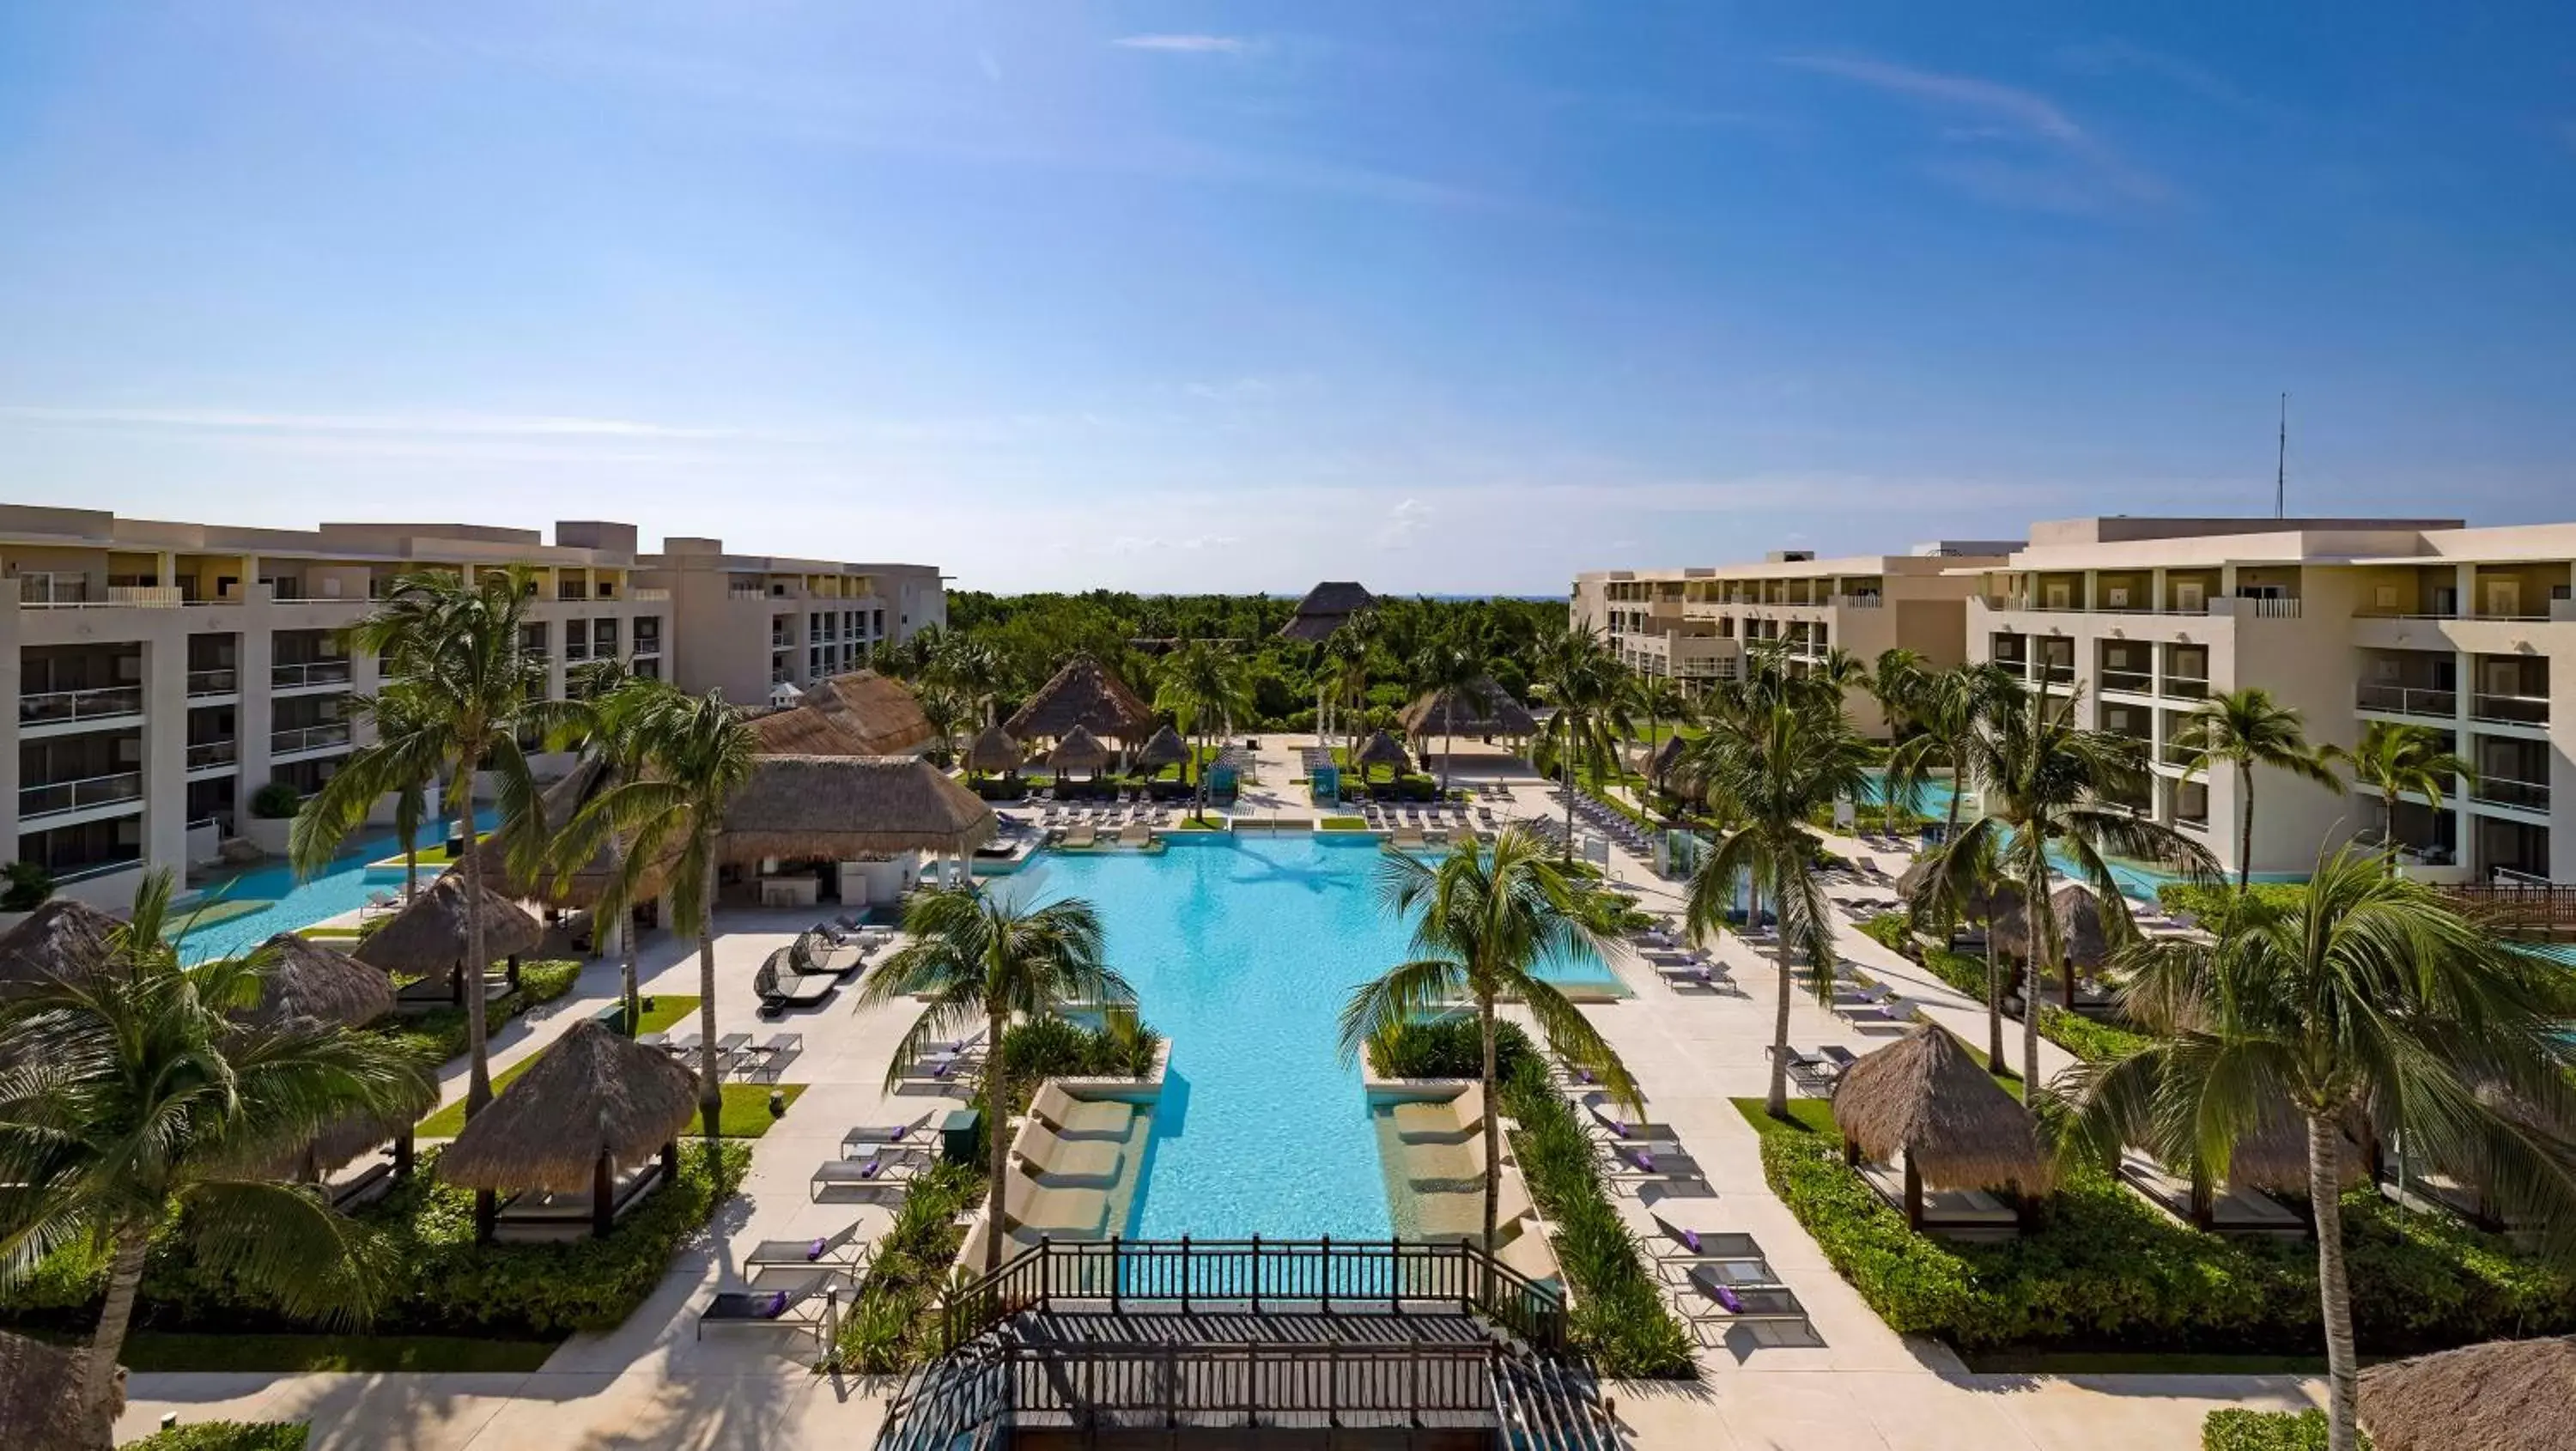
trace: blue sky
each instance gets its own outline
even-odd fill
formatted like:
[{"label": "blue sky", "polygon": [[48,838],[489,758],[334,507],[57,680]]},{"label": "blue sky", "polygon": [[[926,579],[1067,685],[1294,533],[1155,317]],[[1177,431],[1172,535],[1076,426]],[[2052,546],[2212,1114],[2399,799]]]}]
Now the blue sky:
[{"label": "blue sky", "polygon": [[1297,590],[1325,575],[1394,590],[1556,590],[1576,568],[1715,562],[1787,546],[1866,551],[2084,512],[2268,512],[2276,394],[2292,392],[2292,509],[2566,519],[2576,498],[2576,12],[2563,5],[1596,4],[546,3],[98,3],[0,8],[0,498],[285,526],[353,516],[523,523],[603,515],[775,552],[936,560],[970,586]]}]

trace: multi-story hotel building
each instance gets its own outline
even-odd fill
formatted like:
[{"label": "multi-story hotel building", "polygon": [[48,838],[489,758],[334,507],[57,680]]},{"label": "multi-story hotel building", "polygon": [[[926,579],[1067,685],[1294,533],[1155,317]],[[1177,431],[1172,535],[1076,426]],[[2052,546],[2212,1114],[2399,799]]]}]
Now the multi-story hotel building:
[{"label": "multi-story hotel building", "polygon": [[674,536],[664,540],[664,550],[638,561],[644,585],[667,592],[676,628],[676,679],[690,690],[721,689],[728,700],[753,704],[785,697],[778,687],[797,688],[860,667],[880,645],[905,639],[928,625],[946,625],[944,579],[933,565],[843,562],[728,554],[718,539]]},{"label": "multi-story hotel building", "polygon": [[[521,644],[545,665],[549,694],[563,695],[568,671],[591,659],[619,658],[692,689],[732,682],[723,639],[681,655],[673,587],[643,576],[632,524],[558,522],[551,544],[531,530],[447,524],[324,524],[308,532],[126,519],[103,511],[0,506],[0,674],[16,704],[0,720],[13,737],[0,752],[0,838],[55,875],[63,891],[108,906],[129,898],[139,870],[205,861],[245,825],[250,796],[272,780],[309,795],[365,737],[350,719],[350,697],[378,688],[382,662],[348,652],[343,635],[405,571],[528,567],[536,586]],[[870,638],[899,638],[913,621],[943,616],[936,571],[909,570],[882,629],[869,617]],[[750,648],[757,687],[737,698],[764,701],[773,667],[767,607]],[[807,576],[837,571],[867,577],[870,567],[798,564]]]},{"label": "multi-story hotel building", "polygon": [[[2231,871],[2239,857],[2240,785],[2227,769],[2187,779],[2177,738],[2192,709],[2209,696],[2256,684],[2302,712],[2312,742],[2350,746],[2370,720],[2424,724],[2478,769],[2474,785],[2447,793],[2440,811],[2413,795],[2399,802],[2394,833],[2422,875],[2465,880],[2576,879],[2576,771],[2565,733],[2576,726],[2576,604],[2569,600],[2576,524],[2466,529],[2454,520],[2097,518],[2034,524],[2028,545],[1997,566],[1974,570],[1980,585],[1968,608],[1970,652],[2060,688],[2081,686],[2084,721],[2140,740],[2152,754],[2157,781],[2141,809],[2199,836]],[[2268,770],[2257,774],[2251,869],[2256,873],[2305,873],[2322,841],[2378,829],[2382,804],[2364,788],[2345,798]]]},{"label": "multi-story hotel building", "polygon": [[[1630,668],[1694,684],[1733,679],[1748,643],[1780,641],[1794,669],[1815,663],[1839,647],[1869,661],[1890,647],[1913,649],[1935,668],[1966,659],[1965,603],[1975,584],[1955,569],[2000,562],[2020,541],[1941,541],[1906,555],[1818,558],[1810,551],[1776,551],[1760,563],[1659,570],[1586,572],[1574,578],[1571,615],[1576,625],[1599,633]],[[1885,729],[1874,702],[1856,691],[1851,702],[1856,719],[1873,732]]]}]

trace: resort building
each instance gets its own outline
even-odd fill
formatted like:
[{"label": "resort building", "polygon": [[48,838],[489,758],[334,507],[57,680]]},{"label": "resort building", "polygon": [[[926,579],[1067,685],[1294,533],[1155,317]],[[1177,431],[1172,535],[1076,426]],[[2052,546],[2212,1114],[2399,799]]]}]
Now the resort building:
[{"label": "resort building", "polygon": [[[2454,519],[2208,519],[2112,517],[2035,523],[2028,544],[1997,563],[1951,562],[1954,575],[1976,582],[1967,610],[1969,652],[2059,689],[2081,688],[2084,723],[2135,737],[2150,748],[2157,781],[2139,808],[2197,835],[2230,871],[2239,859],[2240,784],[2228,769],[2186,777],[2178,736],[2203,699],[2257,685],[2302,713],[2311,743],[2352,746],[2368,721],[2423,724],[2478,768],[2475,785],[2447,793],[2439,811],[2413,796],[2399,802],[2394,827],[2411,872],[2450,881],[2576,880],[2576,769],[2565,734],[2576,719],[2576,604],[2569,598],[2576,524],[2467,529]],[[2257,774],[2251,871],[2300,874],[2312,867],[2318,842],[2378,829],[2381,807],[2365,786],[2347,798],[2267,772]]]},{"label": "resort building", "polygon": [[[1810,550],[1775,551],[1759,563],[1658,570],[1593,571],[1576,575],[1572,593],[1572,621],[1601,635],[1631,669],[1696,685],[1734,679],[1748,644],[1779,641],[1794,669],[1810,666],[1838,647],[1868,661],[1890,647],[1911,648],[1936,668],[1967,659],[1966,602],[1974,587],[1955,574],[1956,567],[1999,563],[2020,541],[1939,541],[1904,555],[1819,558]],[[1856,691],[1851,701],[1856,720],[1874,733],[1885,729],[1874,703]]]},{"label": "resort building", "polygon": [[944,578],[933,565],[846,562],[728,554],[718,538],[666,537],[663,551],[638,560],[643,584],[668,593],[676,628],[677,649],[671,678],[691,692],[720,689],[730,701],[786,703],[810,684],[867,665],[876,648],[905,640],[928,625],[946,625]]},{"label": "resort building", "polygon": [[[250,821],[250,798],[271,781],[311,795],[364,738],[349,703],[380,686],[381,661],[349,652],[343,635],[408,571],[528,568],[536,580],[522,647],[545,667],[548,694],[564,695],[568,674],[590,659],[625,658],[638,673],[716,685],[725,645],[702,646],[703,674],[677,669],[673,587],[642,577],[635,525],[595,521],[557,522],[551,543],[534,530],[446,523],[325,523],[307,532],[122,518],[106,511],[0,505],[0,678],[15,699],[0,760],[0,835],[11,858],[43,865],[67,896],[122,905],[145,866],[177,868],[214,858],[225,840],[253,832],[274,851],[286,823]],[[794,569],[835,578],[834,662],[852,615],[865,608],[870,640],[893,637],[945,613],[935,569],[815,565]],[[759,703],[770,687],[765,676],[739,698]],[[681,558],[699,558],[688,540],[673,540]],[[764,667],[773,657],[764,644],[749,653]],[[775,595],[805,608],[805,592]]]}]

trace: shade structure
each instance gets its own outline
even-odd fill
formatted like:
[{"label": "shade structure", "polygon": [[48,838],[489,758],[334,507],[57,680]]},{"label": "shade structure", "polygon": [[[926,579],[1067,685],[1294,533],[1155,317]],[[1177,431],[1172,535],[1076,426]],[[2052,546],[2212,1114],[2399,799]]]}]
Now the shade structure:
[{"label": "shade structure", "polygon": [[1356,758],[1357,764],[1364,768],[1387,766],[1400,773],[1411,768],[1411,756],[1392,735],[1382,729],[1373,733],[1361,746]]},{"label": "shade structure", "polygon": [[[500,842],[488,835],[478,841],[477,850],[485,882],[516,898],[541,901],[560,907],[593,908],[599,904],[612,881],[615,860],[605,839],[587,860],[568,874],[548,870],[528,877],[511,871]],[[582,809],[620,783],[618,775],[595,756],[584,756],[563,776],[548,785],[540,796],[540,809],[547,838],[555,841]],[[664,870],[677,852],[673,847],[638,881],[637,900],[648,900],[660,894]]]},{"label": "shade structure", "polygon": [[482,1190],[530,1189],[569,1194],[592,1190],[603,1157],[615,1169],[639,1164],[675,1140],[697,1112],[697,1078],[663,1051],[631,1041],[593,1020],[583,1019],[545,1049],[503,1091],[469,1121],[438,1161],[437,1176],[450,1183]]},{"label": "shade structure", "polygon": [[79,1404],[82,1357],[78,1350],[0,1331],[0,1445],[15,1451],[107,1451],[112,1444],[112,1420],[124,1407],[123,1376],[121,1368],[105,1414],[94,1416]]},{"label": "shade structure", "polygon": [[848,861],[912,851],[967,852],[990,838],[997,826],[990,806],[929,762],[916,757],[788,756],[761,757],[749,782],[729,802],[717,848],[721,861],[738,864],[770,859]]},{"label": "shade structure", "polygon": [[124,925],[115,917],[76,901],[57,897],[40,905],[24,920],[0,936],[0,999],[27,995],[57,983],[79,980],[107,966],[112,956],[114,934]]},{"label": "shade structure", "polygon": [[1300,602],[1294,615],[1279,631],[1279,637],[1312,643],[1323,641],[1353,616],[1375,607],[1377,600],[1366,588],[1354,581],[1324,581],[1314,586]]},{"label": "shade structure", "polygon": [[2044,1192],[2051,1178],[2032,1115],[1992,1079],[1947,1029],[1924,1023],[1890,1045],[1862,1057],[1844,1072],[1833,1093],[1832,1114],[1843,1136],[1874,1162],[1895,1163],[1900,1158],[1930,1187],[1953,1189],[2016,1189],[2026,1193]]},{"label": "shade structure", "polygon": [[793,704],[751,717],[750,724],[764,751],[779,754],[875,756],[905,754],[932,743],[935,733],[909,686],[868,669],[830,677],[807,686]]},{"label": "shade structure", "polygon": [[1659,786],[1666,785],[1683,763],[1687,753],[1687,743],[1682,736],[1676,734],[1665,738],[1648,759],[1644,772],[1650,782]]},{"label": "shade structure", "polygon": [[1153,733],[1158,720],[1150,706],[1119,678],[1089,654],[1075,654],[1004,723],[1009,736],[1022,742],[1063,740],[1077,728],[1124,743],[1140,742]]},{"label": "shade structure", "polygon": [[[2230,1185],[2305,1196],[2310,1190],[2308,1130],[2306,1122],[2285,1099],[2269,1103],[2257,1128],[2239,1137],[2231,1149],[2225,1181]],[[2361,1183],[2368,1169],[2358,1148],[2339,1133],[2337,1175],[2343,1188]]]},{"label": "shade structure", "polygon": [[2576,1445],[2576,1336],[2490,1342],[2372,1366],[2360,1372],[2358,1417],[2378,1451],[2550,1451]]},{"label": "shade structure", "polygon": [[[468,890],[462,871],[452,870],[441,875],[362,942],[352,955],[357,961],[383,970],[421,977],[448,973],[465,964],[469,955]],[[515,902],[485,886],[479,899],[485,962],[471,965],[479,969],[493,961],[530,952],[542,941],[542,924]]]},{"label": "shade structure", "polygon": [[389,975],[315,940],[285,931],[270,937],[262,946],[274,959],[264,977],[259,1005],[236,1016],[247,1025],[272,1028],[290,1025],[360,1027],[393,1010],[396,995]]},{"label": "shade structure", "polygon": [[[2020,888],[2014,883],[1999,879],[1988,879],[1959,908],[1962,918],[1978,921],[1991,921],[2017,911],[2022,900]],[[1927,888],[1942,859],[1946,847],[1936,847],[1918,856],[1898,877],[1895,885],[1900,898],[1909,903],[1915,903]],[[2024,939],[2016,938],[1997,942],[1999,947],[2010,947]]]},{"label": "shade structure", "polygon": [[986,726],[976,737],[967,750],[964,762],[966,770],[982,773],[1009,773],[1018,771],[1026,758],[1021,746],[999,724]]},{"label": "shade structure", "polygon": [[1138,750],[1135,760],[1141,766],[1152,769],[1181,764],[1190,759],[1190,750],[1171,726],[1167,725],[1160,729]]},{"label": "shade structure", "polygon": [[1070,733],[1062,738],[1046,758],[1046,763],[1051,771],[1086,770],[1096,771],[1114,759],[1114,753],[1085,727],[1077,726]]},{"label": "shade structure", "polygon": [[1406,734],[1415,739],[1446,735],[1527,737],[1536,733],[1537,723],[1531,712],[1489,677],[1481,677],[1468,687],[1450,687],[1425,693],[1406,707],[1399,720]]},{"label": "shade structure", "polygon": [[[2112,954],[2112,945],[2101,902],[2092,892],[2072,884],[2059,888],[2049,896],[2060,941],[2056,962],[2082,969],[2095,969],[2108,964]],[[1992,936],[1999,950],[2019,955],[2028,952],[2030,922],[2017,890],[2014,902],[1995,916]]]}]

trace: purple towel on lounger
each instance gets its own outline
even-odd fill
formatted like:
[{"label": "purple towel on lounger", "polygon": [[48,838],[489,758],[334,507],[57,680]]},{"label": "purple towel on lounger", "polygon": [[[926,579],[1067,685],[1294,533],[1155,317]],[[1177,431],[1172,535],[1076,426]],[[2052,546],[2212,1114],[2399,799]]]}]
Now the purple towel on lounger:
[{"label": "purple towel on lounger", "polygon": [[900,1143],[907,1135],[911,1126],[910,1124],[896,1126],[891,1135],[891,1141]]},{"label": "purple towel on lounger", "polygon": [[1631,1151],[1632,1161],[1641,1169],[1651,1172],[1654,1168],[1653,1155],[1648,1151],[1640,1149]]},{"label": "purple towel on lounger", "polygon": [[824,1238],[816,1238],[810,1243],[807,1255],[808,1262],[818,1261],[828,1251],[828,1240]]},{"label": "purple towel on lounger", "polygon": [[1713,1298],[1731,1314],[1741,1314],[1745,1310],[1742,1301],[1732,1288],[1721,1283],[1712,1287]]},{"label": "purple towel on lounger", "polygon": [[1695,1231],[1685,1229],[1678,1231],[1681,1240],[1692,1253],[1696,1254],[1701,1252],[1702,1248],[1699,1236]]},{"label": "purple towel on lounger", "polygon": [[773,1319],[783,1314],[789,1302],[790,1297],[787,1291],[779,1291],[772,1294],[760,1312],[760,1318]]}]

